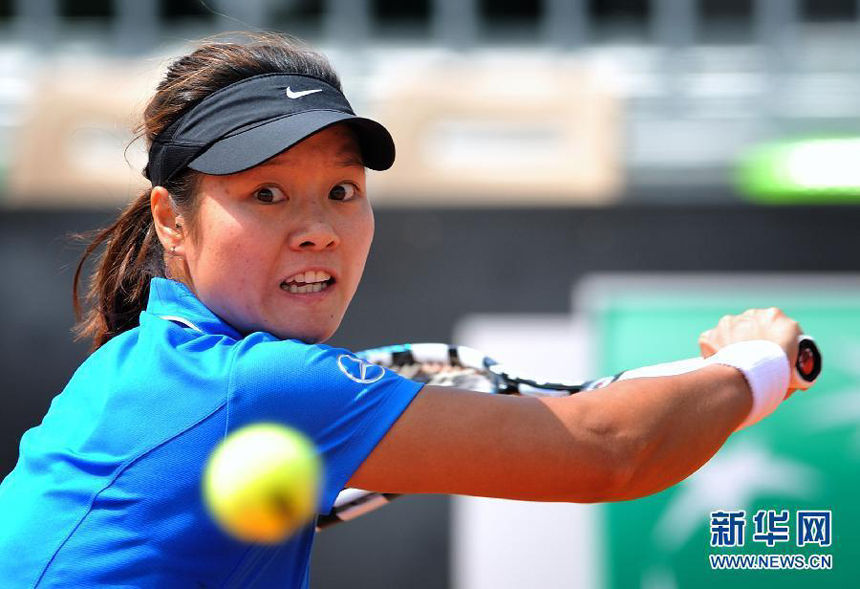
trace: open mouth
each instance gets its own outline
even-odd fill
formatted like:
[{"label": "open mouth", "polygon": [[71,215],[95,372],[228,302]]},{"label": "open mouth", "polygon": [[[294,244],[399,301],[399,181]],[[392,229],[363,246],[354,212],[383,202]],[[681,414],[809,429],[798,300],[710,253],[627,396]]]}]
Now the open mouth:
[{"label": "open mouth", "polygon": [[326,289],[335,282],[334,278],[326,272],[309,270],[295,275],[282,282],[280,286],[282,290],[296,294],[312,293],[319,292]]}]

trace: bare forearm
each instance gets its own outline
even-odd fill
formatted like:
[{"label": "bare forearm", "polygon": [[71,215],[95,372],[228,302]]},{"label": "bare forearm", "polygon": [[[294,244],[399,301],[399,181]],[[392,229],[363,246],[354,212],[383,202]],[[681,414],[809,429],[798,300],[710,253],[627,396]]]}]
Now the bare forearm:
[{"label": "bare forearm", "polygon": [[618,443],[625,450],[617,454],[619,460],[617,484],[605,501],[619,501],[633,499],[658,492],[681,481],[697,470],[713,456],[749,412],[752,405],[752,397],[743,375],[737,370],[728,366],[714,365],[689,374],[667,378],[641,379],[618,383],[602,391],[594,392],[605,396],[597,400],[600,411],[605,413],[612,439],[610,443]]},{"label": "bare forearm", "polygon": [[350,479],[350,486],[396,493],[452,493],[540,501],[598,502],[629,499],[659,491],[685,478],[710,458],[749,411],[752,397],[742,375],[732,367],[712,366],[684,376],[624,381],[606,388],[563,398],[516,398],[427,385]]}]

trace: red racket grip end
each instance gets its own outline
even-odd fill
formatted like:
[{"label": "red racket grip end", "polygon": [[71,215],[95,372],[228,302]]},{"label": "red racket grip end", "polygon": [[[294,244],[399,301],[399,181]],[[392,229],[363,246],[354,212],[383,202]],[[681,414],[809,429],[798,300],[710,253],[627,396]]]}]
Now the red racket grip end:
[{"label": "red racket grip end", "polygon": [[806,390],[811,387],[821,373],[822,365],[822,357],[820,351],[812,338],[806,335],[802,335],[799,339],[798,357],[795,366],[790,383],[790,388]]}]

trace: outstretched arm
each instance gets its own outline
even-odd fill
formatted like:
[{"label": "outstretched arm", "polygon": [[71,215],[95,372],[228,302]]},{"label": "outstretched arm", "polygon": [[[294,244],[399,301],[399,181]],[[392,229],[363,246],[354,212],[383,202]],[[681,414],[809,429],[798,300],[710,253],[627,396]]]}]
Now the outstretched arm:
[{"label": "outstretched arm", "polygon": [[[635,379],[616,383],[604,389],[562,398],[527,398],[489,395],[444,387],[426,386],[351,478],[349,486],[384,492],[403,493],[448,493],[530,500],[586,502],[627,500],[657,492],[686,478],[710,459],[753,409],[753,396],[744,374],[731,366],[714,365],[679,376]],[[767,339],[780,345],[790,363],[794,364],[799,326],[776,310],[748,312],[735,318],[725,319],[702,340],[710,353],[737,340]]]},{"label": "outstretched arm", "polygon": [[594,502],[629,499],[659,491],[690,475],[710,458],[749,412],[752,397],[740,371],[726,366],[713,366],[681,376],[632,380],[616,383],[606,388],[563,398],[530,398],[489,395],[444,387],[426,386],[351,479],[349,486],[388,492],[409,493],[447,493],[545,501]]}]

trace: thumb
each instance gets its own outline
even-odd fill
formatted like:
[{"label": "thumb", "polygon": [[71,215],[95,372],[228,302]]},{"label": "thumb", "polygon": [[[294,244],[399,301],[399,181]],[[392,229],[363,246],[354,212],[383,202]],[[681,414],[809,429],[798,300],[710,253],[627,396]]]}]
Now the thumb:
[{"label": "thumb", "polygon": [[700,335],[698,342],[702,358],[706,359],[714,355],[717,351],[717,349],[711,340],[712,330],[707,330]]}]

